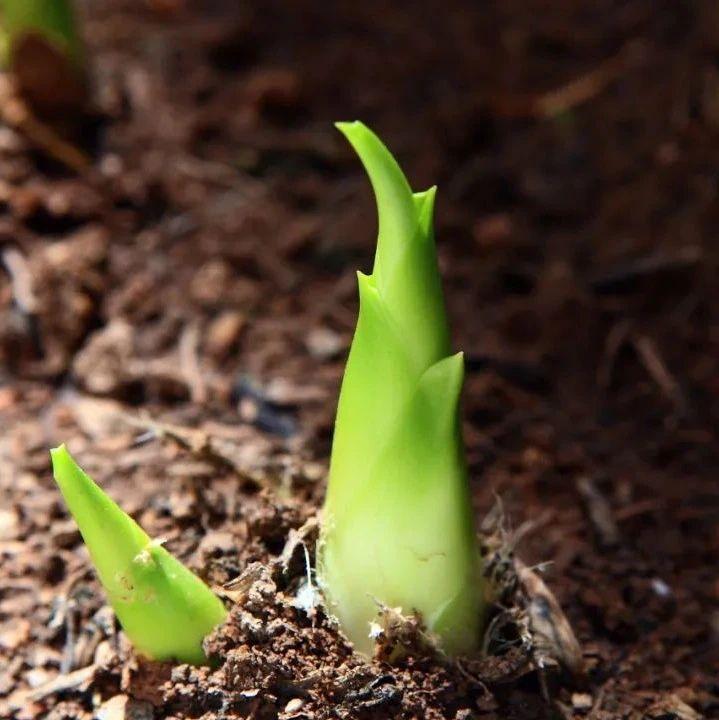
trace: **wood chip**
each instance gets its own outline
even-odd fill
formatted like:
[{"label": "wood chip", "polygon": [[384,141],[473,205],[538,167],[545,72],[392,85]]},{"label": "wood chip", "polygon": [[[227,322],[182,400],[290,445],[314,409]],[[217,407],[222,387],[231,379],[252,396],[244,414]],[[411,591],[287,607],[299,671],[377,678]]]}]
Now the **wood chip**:
[{"label": "wood chip", "polygon": [[527,597],[530,628],[537,648],[542,654],[558,661],[575,676],[581,676],[584,672],[582,652],[573,630],[556,598],[538,574],[515,558],[515,564],[520,581]]},{"label": "wood chip", "polygon": [[11,708],[17,710],[22,708],[29,702],[38,701],[55,694],[69,690],[81,690],[89,686],[93,679],[98,668],[94,664],[70,673],[60,675],[29,690],[19,690],[11,696],[8,703]]},{"label": "wood chip", "polygon": [[153,720],[154,716],[153,706],[148,702],[137,700],[126,695],[118,695],[111,698],[100,706],[96,712],[96,720]]},{"label": "wood chip", "polygon": [[572,706],[575,710],[586,711],[592,708],[593,704],[593,697],[588,693],[573,693],[571,697]]},{"label": "wood chip", "polygon": [[4,541],[15,540],[18,536],[20,529],[19,521],[17,513],[14,509],[0,509],[0,541]]},{"label": "wood chip", "polygon": [[245,325],[246,319],[244,315],[237,311],[228,311],[223,313],[209,324],[205,339],[205,348],[208,354],[218,360],[226,359],[239,340],[240,336]]},{"label": "wood chip", "polygon": [[286,705],[284,709],[284,713],[289,716],[294,714],[298,712],[302,708],[304,704],[304,700],[300,698],[292,698]]}]

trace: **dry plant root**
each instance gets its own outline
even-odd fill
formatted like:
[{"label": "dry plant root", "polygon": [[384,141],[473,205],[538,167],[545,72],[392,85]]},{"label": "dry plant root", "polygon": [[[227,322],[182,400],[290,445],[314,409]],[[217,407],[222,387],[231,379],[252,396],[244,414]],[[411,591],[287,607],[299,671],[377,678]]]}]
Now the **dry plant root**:
[{"label": "dry plant root", "polygon": [[418,655],[434,657],[440,654],[439,645],[427,631],[421,619],[417,614],[405,615],[400,607],[389,607],[376,600],[379,610],[379,616],[377,621],[371,624],[370,634],[375,640],[373,659],[378,661],[392,664],[409,655]]},{"label": "dry plant root", "polygon": [[484,559],[484,571],[492,589],[494,602],[497,612],[485,630],[485,653],[498,646],[512,647],[512,640],[502,643],[503,629],[514,636],[526,663],[526,672],[534,670],[539,672],[543,688],[547,696],[544,674],[547,669],[561,667],[577,680],[584,675],[582,651],[570,624],[554,595],[536,571],[524,564],[513,552],[522,530],[509,534],[504,527],[501,505],[499,503],[485,521],[481,546]]}]

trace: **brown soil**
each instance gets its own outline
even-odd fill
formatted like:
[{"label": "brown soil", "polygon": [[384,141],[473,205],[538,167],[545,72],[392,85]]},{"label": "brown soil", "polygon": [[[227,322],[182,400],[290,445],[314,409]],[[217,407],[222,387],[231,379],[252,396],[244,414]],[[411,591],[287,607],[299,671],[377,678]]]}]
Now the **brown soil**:
[{"label": "brown soil", "polygon": [[[81,124],[49,139],[26,121],[0,128],[0,653],[0,716],[11,718],[518,718],[689,718],[719,716],[719,401],[719,13],[713,0],[418,2],[405,6],[382,2],[107,0],[85,4],[84,26],[94,78],[93,107]],[[458,346],[468,353],[465,422],[478,518],[501,497],[525,563],[549,562],[543,573],[582,644],[585,677],[532,669],[514,642],[494,643],[492,660],[454,665],[413,655],[396,667],[357,658],[319,609],[308,615],[293,603],[306,569],[302,544],[292,545],[286,570],[277,559],[320,504],[339,379],[356,312],[355,269],[370,267],[375,218],[366,179],[330,121],[363,118],[386,138],[418,188],[439,183],[438,233],[445,287]],[[47,448],[62,441],[145,528],[217,586],[246,573],[229,623],[207,642],[219,662],[215,670],[160,666],[135,659],[116,628],[51,479]]]}]

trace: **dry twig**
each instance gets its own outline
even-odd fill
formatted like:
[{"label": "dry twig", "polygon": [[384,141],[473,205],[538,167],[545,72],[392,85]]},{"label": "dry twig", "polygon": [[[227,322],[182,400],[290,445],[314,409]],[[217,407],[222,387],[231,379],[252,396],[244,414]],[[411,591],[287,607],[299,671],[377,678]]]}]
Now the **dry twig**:
[{"label": "dry twig", "polygon": [[65,140],[48,125],[37,118],[32,112],[28,106],[19,96],[14,83],[8,75],[0,75],[0,119],[9,126],[15,128],[27,138],[31,143],[45,152],[51,157],[82,176],[91,168],[91,161],[89,157],[75,146]]}]

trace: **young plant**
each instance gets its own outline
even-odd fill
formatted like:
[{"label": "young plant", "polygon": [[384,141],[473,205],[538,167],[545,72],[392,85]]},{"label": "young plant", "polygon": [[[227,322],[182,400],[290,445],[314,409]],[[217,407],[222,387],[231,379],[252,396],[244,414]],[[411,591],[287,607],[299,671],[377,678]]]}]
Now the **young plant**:
[{"label": "young plant", "polygon": [[337,124],[359,156],[369,176],[378,205],[379,231],[372,275],[358,273],[360,311],[339,398],[321,540],[318,549],[318,577],[329,608],[358,650],[371,654],[370,624],[378,618],[379,605],[401,608],[405,614],[418,613],[445,652],[451,655],[471,653],[479,647],[483,599],[480,568],[460,427],[459,402],[464,373],[463,354],[452,354],[432,230],[435,189],[413,194],[399,166],[379,138],[360,122]]},{"label": "young plant", "polygon": [[85,87],[83,51],[77,28],[71,0],[0,0],[1,21],[4,43],[5,65],[17,76],[20,87],[34,106],[41,110],[49,112],[65,111],[77,108],[84,101]]},{"label": "young plant", "polygon": [[204,583],[157,542],[153,540],[98,487],[90,477],[81,470],[63,445],[51,451],[55,479],[70,511],[75,518],[108,598],[126,634],[140,653],[157,660],[174,660],[195,664],[207,664],[207,659],[202,648],[202,640],[225,619],[226,611],[222,603]]}]

